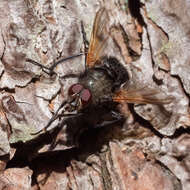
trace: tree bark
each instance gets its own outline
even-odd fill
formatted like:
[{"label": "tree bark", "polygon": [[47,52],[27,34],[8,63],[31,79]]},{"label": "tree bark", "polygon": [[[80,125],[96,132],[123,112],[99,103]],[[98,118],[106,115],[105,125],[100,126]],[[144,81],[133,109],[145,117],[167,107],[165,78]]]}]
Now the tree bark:
[{"label": "tree bark", "polygon": [[[0,177],[0,189],[26,189],[87,190],[116,190],[186,190],[190,189],[190,136],[189,97],[190,93],[189,44],[189,5],[187,1],[157,0],[108,0],[67,1],[49,0],[43,1],[21,0],[0,0],[0,53],[1,57],[0,64],[0,166],[1,172]],[[71,85],[77,82],[78,77],[63,77],[67,75],[77,75],[85,72],[86,50],[93,28],[93,24],[97,11],[103,8],[107,11],[106,30],[109,37],[101,53],[102,56],[115,57],[124,67],[129,75],[130,81],[121,87],[127,93],[136,91],[136,98],[141,95],[150,101],[138,102],[120,101],[118,108],[125,119],[124,123],[102,128],[90,128],[90,126],[84,126],[85,132],[78,133],[80,120],[73,119],[71,130],[63,122],[63,117],[57,118],[44,132],[43,130],[57,110],[63,101],[68,101],[68,90]],[[82,55],[72,58],[57,65],[51,73],[49,68],[57,61],[70,56],[82,54]],[[154,104],[148,104],[151,100]]]}]

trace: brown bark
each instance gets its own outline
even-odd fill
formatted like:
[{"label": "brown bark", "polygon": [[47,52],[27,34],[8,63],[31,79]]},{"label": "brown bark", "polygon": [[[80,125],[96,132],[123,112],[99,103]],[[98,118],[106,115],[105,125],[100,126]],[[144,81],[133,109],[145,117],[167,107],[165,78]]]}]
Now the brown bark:
[{"label": "brown bark", "polygon": [[[189,63],[189,5],[187,1],[157,0],[140,1],[126,0],[93,0],[81,1],[77,0],[69,1],[48,0],[44,1],[20,0],[0,0],[0,28],[1,32],[0,39],[0,103],[0,168],[2,172],[0,176],[0,189],[26,189],[87,190],[91,189],[98,190],[109,190],[114,189],[129,190],[186,190],[190,189],[190,138],[189,99],[190,89],[189,78],[190,74]],[[123,86],[131,89],[142,89],[146,95],[152,89],[158,91],[154,98],[162,100],[172,97],[168,103],[159,105],[149,104],[128,104],[123,100],[119,106],[120,111],[126,118],[125,123],[99,129],[89,129],[84,132],[75,140],[75,132],[78,128],[77,121],[73,121],[72,132],[68,134],[68,130],[66,125],[59,127],[60,119],[55,120],[45,133],[32,135],[45,127],[62,102],[68,99],[68,88],[78,80],[74,78],[63,78],[63,76],[72,73],[76,74],[84,72],[85,55],[68,60],[56,66],[53,76],[48,74],[49,69],[44,69],[26,60],[31,59],[49,68],[56,61],[85,51],[81,22],[83,23],[87,39],[89,41],[96,12],[103,7],[107,10],[109,18],[107,25],[109,40],[103,55],[116,57],[126,69],[130,76],[130,83]]]}]

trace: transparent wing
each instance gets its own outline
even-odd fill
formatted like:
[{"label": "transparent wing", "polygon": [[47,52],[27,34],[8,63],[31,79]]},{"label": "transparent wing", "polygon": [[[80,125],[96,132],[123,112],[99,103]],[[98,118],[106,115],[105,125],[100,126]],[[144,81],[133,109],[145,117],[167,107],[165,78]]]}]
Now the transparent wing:
[{"label": "transparent wing", "polygon": [[91,33],[90,43],[87,56],[87,65],[88,67],[92,67],[98,62],[99,58],[103,56],[104,50],[107,44],[107,40],[109,36],[106,27],[106,25],[109,20],[108,14],[105,8],[101,8],[97,13],[94,21],[92,35]]},{"label": "transparent wing", "polygon": [[128,103],[148,104],[156,104],[158,105],[167,104],[171,103],[174,99],[175,98],[171,96],[167,96],[167,98],[165,94],[164,96],[162,95],[164,94],[157,90],[144,87],[144,88],[132,90],[128,90],[122,89],[115,94],[113,98],[113,101],[117,102],[121,102],[125,101]]}]

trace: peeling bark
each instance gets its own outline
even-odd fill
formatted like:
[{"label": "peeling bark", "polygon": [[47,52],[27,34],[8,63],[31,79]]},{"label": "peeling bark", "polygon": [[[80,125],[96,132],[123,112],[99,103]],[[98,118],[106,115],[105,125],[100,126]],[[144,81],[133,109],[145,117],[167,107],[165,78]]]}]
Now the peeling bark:
[{"label": "peeling bark", "polygon": [[[1,0],[0,5],[0,101],[0,168],[2,172],[0,176],[0,189],[33,189],[82,190],[86,189],[101,190],[120,189],[149,190],[190,190],[190,155],[189,150],[190,146],[189,87],[189,5],[188,1],[154,0],[146,0],[136,1],[130,0],[64,1],[52,0],[42,1],[20,0]],[[128,104],[124,101],[120,101],[118,108],[126,120],[122,123],[117,123],[110,127],[98,128],[80,125],[88,115],[70,120],[69,124],[65,124],[62,117],[56,118],[44,133],[43,129],[49,122],[62,103],[68,99],[68,90],[70,86],[78,81],[78,77],[67,77],[81,74],[85,69],[85,53],[90,37],[96,12],[102,7],[106,8],[108,15],[107,27],[109,38],[103,55],[116,57],[129,74],[130,82],[121,86],[130,90],[143,90],[145,94],[152,92],[155,99],[169,100],[167,104]],[[57,65],[51,73],[49,69],[55,62],[73,55],[79,55],[82,51],[84,54],[65,61]],[[96,112],[93,119],[99,119]],[[153,94],[152,88],[156,90],[157,94]],[[59,113],[64,112],[61,108]],[[34,60],[33,64],[29,60]]]}]

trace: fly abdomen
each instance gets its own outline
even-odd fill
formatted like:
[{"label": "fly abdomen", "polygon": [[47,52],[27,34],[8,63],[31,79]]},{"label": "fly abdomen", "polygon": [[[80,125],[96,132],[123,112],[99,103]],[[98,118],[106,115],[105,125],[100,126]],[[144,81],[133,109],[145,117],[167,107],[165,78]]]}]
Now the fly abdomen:
[{"label": "fly abdomen", "polygon": [[102,68],[104,68],[107,72],[107,73],[109,76],[114,82],[115,83],[111,86],[113,86],[113,90],[117,89],[115,88],[120,88],[121,84],[122,84],[128,81],[129,80],[129,76],[127,71],[125,67],[120,63],[119,62],[116,58],[112,57],[104,57],[102,60]]}]

